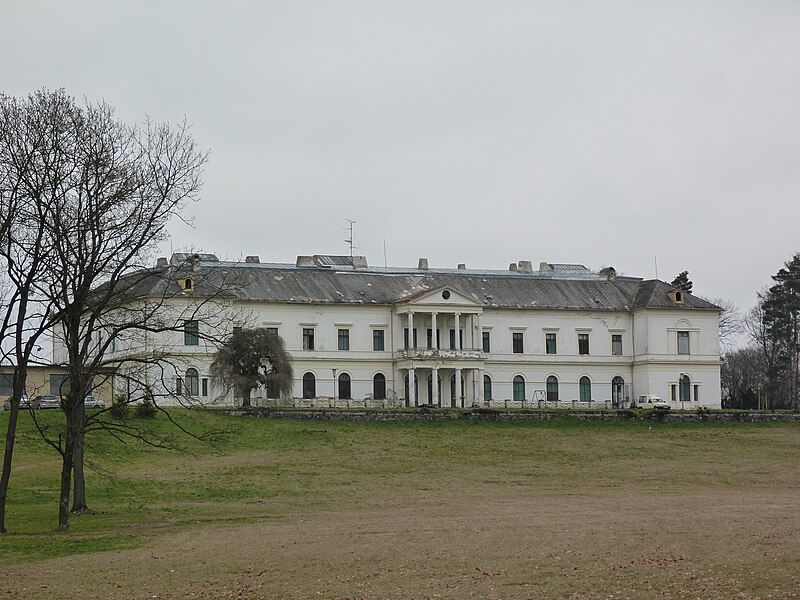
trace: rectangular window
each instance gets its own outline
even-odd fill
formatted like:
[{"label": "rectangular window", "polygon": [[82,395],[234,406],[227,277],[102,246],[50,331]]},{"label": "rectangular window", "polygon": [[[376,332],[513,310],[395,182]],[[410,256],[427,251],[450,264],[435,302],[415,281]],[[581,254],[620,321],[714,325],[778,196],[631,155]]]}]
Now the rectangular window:
[{"label": "rectangular window", "polygon": [[275,335],[279,335],[279,328],[277,327],[266,327],[266,331],[271,334]]},{"label": "rectangular window", "polygon": [[314,340],[315,330],[312,328],[303,328],[303,350],[314,350]]},{"label": "rectangular window", "polygon": [[202,396],[206,397],[207,395],[208,397],[208,379],[203,377],[202,382]]},{"label": "rectangular window", "polygon": [[373,351],[384,351],[385,347],[385,335],[384,330],[380,329],[374,329],[373,332]]},{"label": "rectangular window", "polygon": [[546,354],[550,354],[554,355],[557,354],[557,333],[546,333]]},{"label": "rectangular window", "polygon": [[450,329],[449,331],[450,343],[450,349],[456,349],[456,333],[455,329]]},{"label": "rectangular window", "polygon": [[338,350],[346,351],[350,349],[350,342],[349,333],[350,333],[349,329],[338,329]]},{"label": "rectangular window", "polygon": [[486,331],[482,331],[482,351],[485,353],[490,353],[491,351],[490,336],[490,332]]},{"label": "rectangular window", "polygon": [[690,354],[689,331],[677,331],[677,344],[678,354]]},{"label": "rectangular window", "polygon": [[699,402],[699,385],[694,385],[693,388],[694,393],[694,397],[693,398],[694,402]]},{"label": "rectangular window", "polygon": [[70,390],[70,383],[68,375],[60,374],[51,374],[49,378],[50,395],[59,396],[65,395]]},{"label": "rectangular window", "polygon": [[670,390],[671,402],[675,403],[676,402],[677,388],[679,386],[672,384],[674,385],[670,385]]},{"label": "rectangular window", "polygon": [[[409,332],[408,328],[404,328],[404,345],[405,349],[410,349],[409,342]],[[413,331],[413,348],[417,348],[417,330],[416,327]]]},{"label": "rectangular window", "polygon": [[578,334],[578,349],[580,355],[589,355],[589,334]]},{"label": "rectangular window", "polygon": [[623,355],[622,346],[622,334],[612,334],[612,355],[619,356]]},{"label": "rectangular window", "polygon": [[176,380],[176,394],[180,396],[183,392],[183,381],[181,377],[177,377]]},{"label": "rectangular window", "polygon": [[425,346],[429,349],[433,349],[433,332],[431,328],[426,329],[426,342],[427,346]]},{"label": "rectangular window", "polygon": [[13,376],[9,374],[0,374],[0,396],[7,396],[13,394]]},{"label": "rectangular window", "polygon": [[524,353],[523,332],[512,332],[512,353]]},{"label": "rectangular window", "polygon": [[198,321],[194,320],[184,321],[184,345],[199,345],[199,325]]}]

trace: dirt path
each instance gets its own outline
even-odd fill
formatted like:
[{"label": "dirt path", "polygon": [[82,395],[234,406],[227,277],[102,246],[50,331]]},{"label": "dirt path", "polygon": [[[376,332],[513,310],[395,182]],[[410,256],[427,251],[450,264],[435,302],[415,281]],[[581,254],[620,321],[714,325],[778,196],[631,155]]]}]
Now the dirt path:
[{"label": "dirt path", "polygon": [[305,599],[562,598],[800,598],[800,518],[797,491],[759,492],[709,492],[678,495],[606,491],[585,495],[545,494],[522,490],[497,499],[484,494],[488,490],[473,489],[407,493],[401,498],[387,498],[387,508],[365,510],[344,500],[334,513],[299,515],[290,522],[265,522],[232,526],[201,526],[153,539],[146,548],[115,553],[75,556],[36,563],[34,571],[19,569],[3,572],[0,598],[126,599],[179,598]]}]

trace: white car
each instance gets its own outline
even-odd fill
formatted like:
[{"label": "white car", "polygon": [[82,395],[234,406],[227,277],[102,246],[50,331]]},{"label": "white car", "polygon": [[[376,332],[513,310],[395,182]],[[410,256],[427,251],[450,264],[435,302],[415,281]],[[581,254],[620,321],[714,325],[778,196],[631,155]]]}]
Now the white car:
[{"label": "white car", "polygon": [[[30,408],[31,404],[29,397],[25,394],[23,394],[20,400],[19,407],[21,409],[25,409]],[[11,410],[11,399],[10,397],[4,402],[3,407],[4,410]]]},{"label": "white car", "polygon": [[96,396],[90,396],[85,397],[84,404],[84,409],[102,409],[106,408],[106,404],[103,400]]},{"label": "white car", "polygon": [[637,404],[637,408],[660,410],[671,410],[671,405],[658,396],[652,395],[642,395],[638,397]]}]

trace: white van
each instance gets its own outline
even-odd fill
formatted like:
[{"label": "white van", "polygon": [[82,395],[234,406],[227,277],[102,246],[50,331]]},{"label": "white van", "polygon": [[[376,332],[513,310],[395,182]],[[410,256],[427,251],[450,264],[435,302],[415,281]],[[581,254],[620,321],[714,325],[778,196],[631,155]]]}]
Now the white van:
[{"label": "white van", "polygon": [[660,397],[655,395],[646,394],[638,396],[637,403],[637,408],[663,410],[670,410],[671,406]]}]

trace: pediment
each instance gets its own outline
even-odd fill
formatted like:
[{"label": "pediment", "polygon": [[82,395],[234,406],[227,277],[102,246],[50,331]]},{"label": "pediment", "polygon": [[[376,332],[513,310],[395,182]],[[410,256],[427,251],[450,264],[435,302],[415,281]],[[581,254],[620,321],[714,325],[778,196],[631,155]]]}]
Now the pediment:
[{"label": "pediment", "polygon": [[424,290],[411,295],[400,300],[395,304],[400,305],[427,307],[435,307],[472,308],[478,309],[483,307],[484,303],[479,301],[473,297],[465,294],[452,286],[443,286],[430,290]]}]

